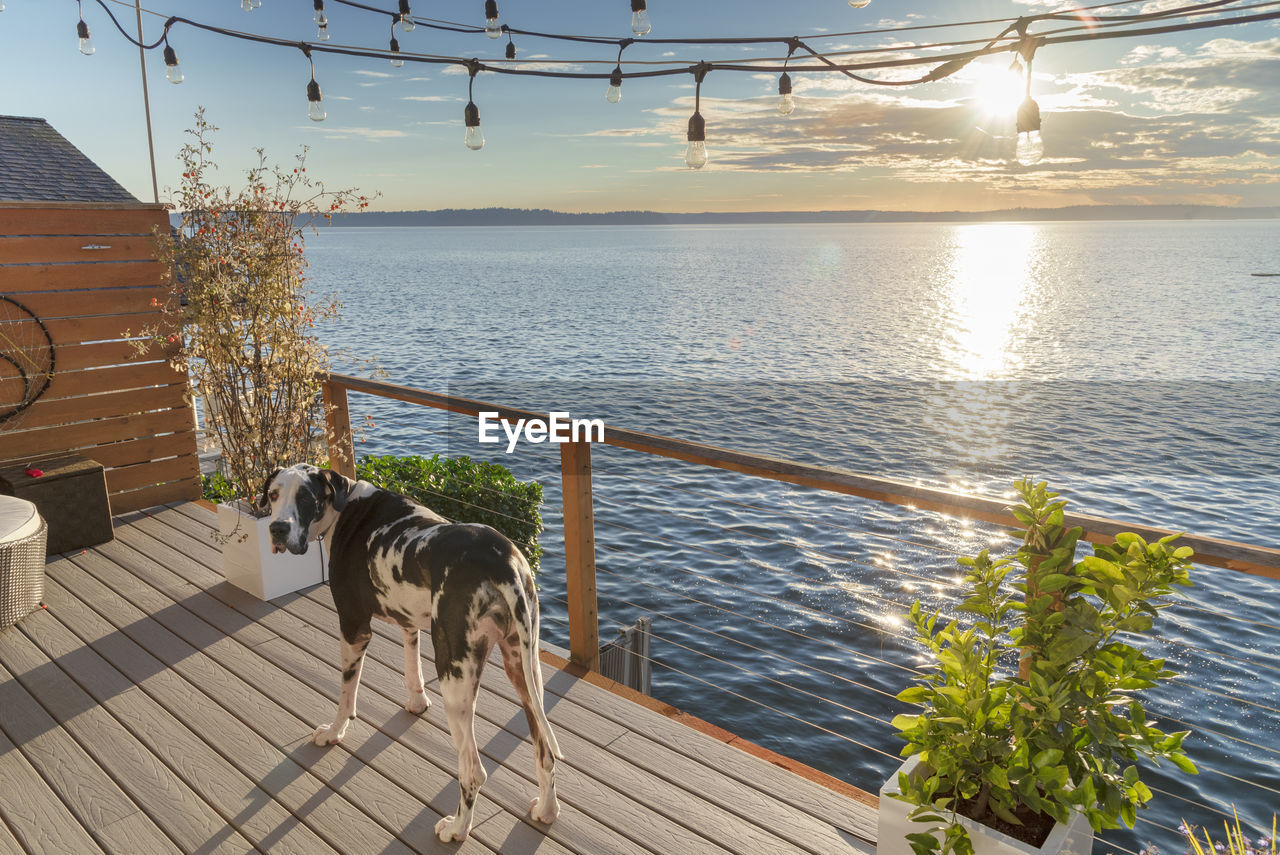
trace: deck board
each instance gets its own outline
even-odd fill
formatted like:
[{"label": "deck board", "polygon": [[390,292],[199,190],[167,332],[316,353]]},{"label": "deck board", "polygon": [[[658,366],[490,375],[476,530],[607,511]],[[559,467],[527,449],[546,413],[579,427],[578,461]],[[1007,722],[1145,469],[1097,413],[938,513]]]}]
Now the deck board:
[{"label": "deck board", "polygon": [[0,663],[0,678],[7,677],[0,684],[0,728],[43,779],[61,794],[65,804],[83,827],[97,830],[97,837],[106,848],[116,850],[138,846],[157,853],[179,851],[165,835],[111,779],[70,735],[18,682]]},{"label": "deck board", "polygon": [[45,611],[36,612],[0,636],[0,827],[0,855],[13,851],[499,853],[553,855],[638,854],[868,853],[873,849],[875,810],[544,663],[548,711],[567,759],[557,768],[563,814],[550,828],[532,823],[525,814],[536,788],[525,717],[500,667],[487,667],[477,708],[476,736],[488,778],[477,805],[472,837],[463,846],[438,844],[433,823],[457,805],[456,758],[447,732],[427,642],[423,647],[431,708],[420,717],[406,713],[399,630],[379,626],[365,666],[357,716],[341,746],[323,749],[310,745],[311,728],[331,718],[339,689],[337,618],[325,585],[264,603],[222,581],[213,513],[191,503],[117,517],[116,541],[49,561]]}]

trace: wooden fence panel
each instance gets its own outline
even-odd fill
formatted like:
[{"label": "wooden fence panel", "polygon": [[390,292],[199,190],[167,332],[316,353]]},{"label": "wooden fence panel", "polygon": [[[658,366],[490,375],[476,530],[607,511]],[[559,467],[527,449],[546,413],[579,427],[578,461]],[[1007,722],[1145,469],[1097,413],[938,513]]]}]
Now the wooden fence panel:
[{"label": "wooden fence panel", "polygon": [[41,398],[0,430],[0,461],[31,461],[72,451],[103,463],[114,513],[200,496],[194,412],[189,402],[187,376],[167,364],[178,343],[139,341],[142,331],[164,325],[159,310],[166,297],[163,266],[154,260],[153,231],[168,229],[168,213],[159,206],[108,207],[101,205],[0,203],[0,293],[24,305],[43,321],[54,343],[55,373]]}]

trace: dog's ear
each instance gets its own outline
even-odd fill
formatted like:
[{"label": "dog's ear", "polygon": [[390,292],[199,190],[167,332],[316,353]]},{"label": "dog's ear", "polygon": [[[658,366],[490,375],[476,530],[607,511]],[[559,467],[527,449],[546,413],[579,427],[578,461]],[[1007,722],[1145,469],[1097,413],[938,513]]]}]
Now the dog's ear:
[{"label": "dog's ear", "polygon": [[334,510],[340,513],[344,510],[347,502],[348,480],[338,472],[329,469],[323,471],[330,495],[330,499]]},{"label": "dog's ear", "polygon": [[272,482],[283,469],[277,467],[267,476],[259,493],[256,503],[257,507],[261,512],[266,513],[270,511],[270,501],[268,496]]}]

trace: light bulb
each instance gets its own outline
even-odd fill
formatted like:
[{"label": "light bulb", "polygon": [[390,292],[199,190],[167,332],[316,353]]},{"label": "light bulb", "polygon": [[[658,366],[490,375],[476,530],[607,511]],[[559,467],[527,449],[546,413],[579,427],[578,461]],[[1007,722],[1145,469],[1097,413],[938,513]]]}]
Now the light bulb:
[{"label": "light bulb", "polygon": [[778,85],[779,99],[777,107],[779,113],[785,116],[789,115],[794,111],[795,105],[792,93],[792,84],[788,73],[785,72],[780,76]]},{"label": "light bulb", "polygon": [[1039,130],[1019,134],[1016,146],[1015,155],[1018,162],[1024,166],[1034,166],[1042,161],[1044,154],[1044,146],[1041,134]]},{"label": "light bulb", "polygon": [[479,150],[484,147],[485,141],[480,126],[480,121],[478,109],[474,102],[469,102],[464,109],[464,121],[466,128],[464,139],[465,146],[472,150]]},{"label": "light bulb", "polygon": [[688,142],[685,157],[686,165],[692,169],[701,169],[707,163],[707,153],[705,141],[705,122],[699,111],[695,111],[689,121],[687,138]]},{"label": "light bulb", "polygon": [[[393,36],[390,40],[390,51],[394,54],[398,54],[400,51],[400,47],[397,39]],[[395,57],[390,60],[391,66],[398,68],[403,67],[405,60]]]},{"label": "light bulb", "polygon": [[318,24],[320,24],[325,21],[324,6],[324,0],[313,0],[313,21]]},{"label": "light bulb", "polygon": [[689,141],[686,149],[685,160],[687,166],[692,169],[700,169],[705,166],[707,159],[706,141]]},{"label": "light bulb", "polygon": [[242,10],[246,12],[250,12],[255,8],[252,0],[242,0]]},{"label": "light bulb", "polygon": [[849,0],[849,5],[854,8],[864,8],[870,4],[871,0]]},{"label": "light bulb", "polygon": [[183,82],[184,76],[180,68],[174,49],[166,44],[163,53],[164,60],[166,67],[166,76],[169,81],[174,84],[179,84]]},{"label": "light bulb", "polygon": [[327,24],[327,19],[323,19],[318,25],[317,32],[317,40],[329,40],[330,36]]},{"label": "light bulb", "polygon": [[327,117],[322,105],[321,91],[319,85],[313,78],[307,85],[307,95],[309,103],[308,114],[310,119],[317,122],[322,121]]},{"label": "light bulb", "polygon": [[1025,166],[1035,165],[1043,159],[1044,147],[1041,132],[1041,118],[1038,104],[1028,95],[1018,107],[1016,121],[1017,141],[1015,149],[1015,156],[1019,163]]},{"label": "light bulb", "polygon": [[486,0],[485,9],[486,24],[485,29],[485,34],[491,39],[496,39],[500,37],[502,32],[496,0]]},{"label": "light bulb", "polygon": [[610,103],[618,103],[622,96],[622,73],[619,65],[611,74],[608,88],[606,92],[606,100]]},{"label": "light bulb", "polygon": [[651,28],[651,23],[647,11],[647,4],[646,0],[631,0],[632,18],[632,31],[637,36],[643,36],[650,32]]},{"label": "light bulb", "polygon": [[257,9],[262,6],[262,0],[251,0],[251,8]]},{"label": "light bulb", "polygon": [[78,47],[80,52],[86,56],[94,54],[95,48],[92,42],[88,25],[81,19],[77,25],[77,32],[79,40]]},{"label": "light bulb", "polygon": [[400,24],[402,31],[406,33],[411,32],[415,29],[415,24],[413,20],[408,0],[400,0],[399,6],[400,20]]}]

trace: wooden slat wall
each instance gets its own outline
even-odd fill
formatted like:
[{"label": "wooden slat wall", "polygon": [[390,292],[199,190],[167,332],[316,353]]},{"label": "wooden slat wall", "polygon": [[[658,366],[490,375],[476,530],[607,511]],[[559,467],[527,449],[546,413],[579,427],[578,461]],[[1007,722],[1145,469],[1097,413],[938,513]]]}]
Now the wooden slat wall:
[{"label": "wooden slat wall", "polygon": [[154,301],[163,303],[162,266],[153,259],[152,228],[168,228],[167,211],[152,204],[120,209],[89,205],[34,206],[0,202],[0,292],[23,304],[44,321],[54,341],[56,372],[46,393],[14,422],[0,429],[0,461],[31,461],[70,451],[103,463],[113,512],[120,513],[175,500],[198,498],[200,491],[194,414],[187,399],[187,377],[167,365],[172,346],[150,343],[138,352],[138,332],[161,321]]}]

